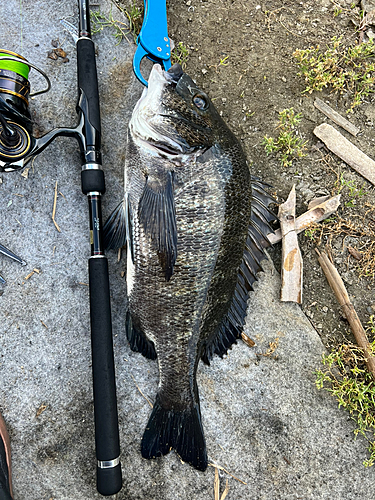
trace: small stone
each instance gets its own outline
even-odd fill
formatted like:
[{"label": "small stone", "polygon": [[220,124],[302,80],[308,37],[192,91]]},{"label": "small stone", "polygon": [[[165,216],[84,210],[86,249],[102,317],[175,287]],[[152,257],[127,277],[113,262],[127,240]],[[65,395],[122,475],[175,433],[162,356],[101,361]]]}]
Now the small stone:
[{"label": "small stone", "polygon": [[201,70],[204,75],[207,74],[208,70],[204,68]]},{"label": "small stone", "polygon": [[327,313],[328,311],[328,307],[327,306],[323,306],[322,308],[322,312]]},{"label": "small stone", "polygon": [[318,329],[322,329],[323,327],[323,326],[321,323],[317,325],[316,328]]},{"label": "small stone", "polygon": [[281,78],[281,79],[285,84],[287,80],[286,79],[283,75]]}]

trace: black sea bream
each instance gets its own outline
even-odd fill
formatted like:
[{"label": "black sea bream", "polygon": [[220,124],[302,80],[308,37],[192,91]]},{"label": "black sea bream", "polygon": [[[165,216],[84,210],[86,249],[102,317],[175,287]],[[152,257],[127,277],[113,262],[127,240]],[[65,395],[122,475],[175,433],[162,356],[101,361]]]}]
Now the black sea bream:
[{"label": "black sea bream", "polygon": [[128,306],[126,324],[127,335],[131,348],[149,358],[158,360],[160,379],[154,407],[142,439],[142,455],[146,458],[159,457],[174,448],[182,460],[201,470],[207,468],[207,455],[201,419],[196,373],[200,358],[207,364],[215,353],[222,357],[241,334],[245,319],[247,299],[268,243],[265,235],[272,231],[270,224],[276,217],[267,209],[271,200],[260,181],[252,177],[242,148],[215,109],[207,95],[176,65],[166,72],[154,64],[148,84],[135,108],[129,126],[125,171],[125,198],[110,217],[105,228],[108,247],[115,248],[127,244],[127,286]]}]

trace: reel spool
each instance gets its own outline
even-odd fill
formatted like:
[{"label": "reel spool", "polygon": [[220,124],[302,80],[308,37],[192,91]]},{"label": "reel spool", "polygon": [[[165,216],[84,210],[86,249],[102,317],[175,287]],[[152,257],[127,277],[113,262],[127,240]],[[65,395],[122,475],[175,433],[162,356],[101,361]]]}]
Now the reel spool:
[{"label": "reel spool", "polygon": [[[31,116],[29,110],[29,97],[37,95],[48,91],[51,86],[50,82],[46,74],[33,64],[29,62],[23,57],[11,51],[0,49],[0,170],[5,171],[12,171],[20,168],[24,165],[23,161],[33,149],[35,145],[35,139],[32,135],[32,125]],[[29,73],[31,68],[37,70],[45,79],[47,84],[46,88],[30,95]]]}]

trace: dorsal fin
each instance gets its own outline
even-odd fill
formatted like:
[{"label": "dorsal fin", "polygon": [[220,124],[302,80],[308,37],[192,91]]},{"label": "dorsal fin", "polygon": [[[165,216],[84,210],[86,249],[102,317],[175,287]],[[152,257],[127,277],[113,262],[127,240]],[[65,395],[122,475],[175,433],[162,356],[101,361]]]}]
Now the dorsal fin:
[{"label": "dorsal fin", "polygon": [[245,321],[249,294],[253,289],[252,285],[257,280],[256,276],[259,271],[262,270],[261,261],[267,257],[264,250],[271,245],[266,235],[274,232],[270,223],[277,220],[277,216],[270,211],[269,205],[276,202],[265,190],[264,187],[270,187],[258,179],[252,177],[251,182],[251,219],[248,231],[247,239],[244,250],[242,261],[239,268],[236,286],[233,295],[231,303],[217,331],[210,340],[203,347],[201,358],[207,365],[214,354],[218,354],[221,358],[226,352],[240,338]]},{"label": "dorsal fin", "polygon": [[173,185],[173,172],[167,172],[165,179],[147,177],[142,195],[140,199],[138,212],[139,218],[145,233],[149,235],[158,255],[159,261],[165,275],[167,282],[173,274],[173,269],[177,256],[177,232]]}]

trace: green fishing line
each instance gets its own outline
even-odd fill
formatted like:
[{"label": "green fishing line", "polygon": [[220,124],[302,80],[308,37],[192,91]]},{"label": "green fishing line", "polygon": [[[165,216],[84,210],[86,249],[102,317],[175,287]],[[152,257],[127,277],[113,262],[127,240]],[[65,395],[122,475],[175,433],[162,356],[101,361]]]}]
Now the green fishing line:
[{"label": "green fishing line", "polygon": [[[20,75],[26,79],[28,79],[29,73],[29,69],[28,65],[18,61],[4,60],[0,60],[0,69],[4,69],[7,70],[12,71]],[[0,57],[19,57],[18,55],[7,51],[2,51],[0,48]]]}]

